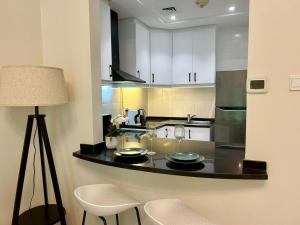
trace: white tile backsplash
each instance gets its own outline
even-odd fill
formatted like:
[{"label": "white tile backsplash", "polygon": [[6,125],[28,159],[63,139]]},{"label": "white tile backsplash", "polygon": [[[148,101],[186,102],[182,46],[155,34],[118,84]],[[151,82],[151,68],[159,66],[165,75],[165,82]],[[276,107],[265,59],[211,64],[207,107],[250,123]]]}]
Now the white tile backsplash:
[{"label": "white tile backsplash", "polygon": [[[210,118],[214,118],[214,104],[215,88],[151,88],[147,89],[137,88],[130,88],[128,89],[123,89],[124,109],[137,109],[142,108],[146,110],[146,114],[152,116],[157,116],[184,117],[188,114],[195,114],[199,117]],[[103,113],[112,114],[112,116],[116,116],[122,112],[121,107],[121,88],[116,88],[106,87],[102,89],[103,109]]]},{"label": "white tile backsplash", "polygon": [[[122,114],[122,107],[121,88],[114,88],[107,86],[103,87],[102,88],[102,102],[103,114],[111,114],[112,116],[113,117],[119,114]],[[147,101],[148,103],[147,90],[148,89],[136,88],[123,88],[123,95],[124,111],[126,108],[131,109],[138,109],[142,108],[147,110],[148,106]]]},{"label": "white tile backsplash", "polygon": [[206,118],[214,118],[214,113],[215,105],[214,101],[215,97],[215,88],[174,88],[170,89],[155,88],[151,89],[148,89],[148,115],[155,116],[173,116],[184,117],[188,114],[195,114],[199,117]]}]

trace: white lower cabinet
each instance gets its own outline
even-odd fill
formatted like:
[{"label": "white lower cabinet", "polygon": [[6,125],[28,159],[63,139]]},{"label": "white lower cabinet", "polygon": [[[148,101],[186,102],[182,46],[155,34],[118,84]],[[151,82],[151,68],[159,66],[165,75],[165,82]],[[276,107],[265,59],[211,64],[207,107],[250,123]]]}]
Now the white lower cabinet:
[{"label": "white lower cabinet", "polygon": [[206,141],[210,141],[210,128],[198,127],[186,127],[185,129],[186,136],[186,140]]},{"label": "white lower cabinet", "polygon": [[158,138],[162,138],[175,139],[174,132],[174,126],[164,126],[164,127],[157,129],[156,133]]},{"label": "white lower cabinet", "polygon": [[[185,140],[204,141],[210,141],[210,128],[200,127],[185,127]],[[158,138],[162,138],[175,139],[174,132],[174,126],[164,126],[164,127],[157,129],[156,132]]]}]

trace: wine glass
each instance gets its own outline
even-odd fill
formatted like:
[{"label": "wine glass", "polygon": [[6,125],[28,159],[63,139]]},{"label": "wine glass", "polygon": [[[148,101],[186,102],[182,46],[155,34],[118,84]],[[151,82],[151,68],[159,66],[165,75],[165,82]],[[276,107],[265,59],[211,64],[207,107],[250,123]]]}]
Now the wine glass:
[{"label": "wine glass", "polygon": [[183,125],[176,125],[174,129],[174,135],[176,139],[178,142],[178,143],[180,149],[180,145],[182,141],[185,137],[185,129]]},{"label": "wine glass", "polygon": [[153,139],[155,139],[157,137],[156,130],[157,129],[153,128],[149,130],[148,129],[147,136],[150,141],[150,152],[149,150],[148,155],[154,155],[157,153],[153,151]]}]

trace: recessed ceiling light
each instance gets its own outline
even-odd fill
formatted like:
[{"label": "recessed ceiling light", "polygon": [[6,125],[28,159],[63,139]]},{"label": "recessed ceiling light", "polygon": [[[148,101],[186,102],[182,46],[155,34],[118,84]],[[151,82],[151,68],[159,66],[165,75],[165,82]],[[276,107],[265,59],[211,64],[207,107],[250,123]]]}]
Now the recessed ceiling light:
[{"label": "recessed ceiling light", "polygon": [[171,15],[170,19],[174,21],[176,20],[176,16],[175,15]]},{"label": "recessed ceiling light", "polygon": [[235,34],[234,36],[237,38],[241,37],[241,34],[239,33]]},{"label": "recessed ceiling light", "polygon": [[235,11],[236,7],[234,6],[232,6],[227,9],[232,12]]}]

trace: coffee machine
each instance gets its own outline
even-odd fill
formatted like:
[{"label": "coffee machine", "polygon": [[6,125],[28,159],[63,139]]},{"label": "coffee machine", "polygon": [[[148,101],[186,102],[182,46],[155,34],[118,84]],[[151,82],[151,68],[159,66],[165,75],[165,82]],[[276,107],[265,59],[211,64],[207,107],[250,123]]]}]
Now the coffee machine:
[{"label": "coffee machine", "polygon": [[145,126],[146,124],[146,119],[145,110],[143,109],[137,109],[139,110],[133,109],[129,109],[128,112],[128,125],[139,126]]}]

